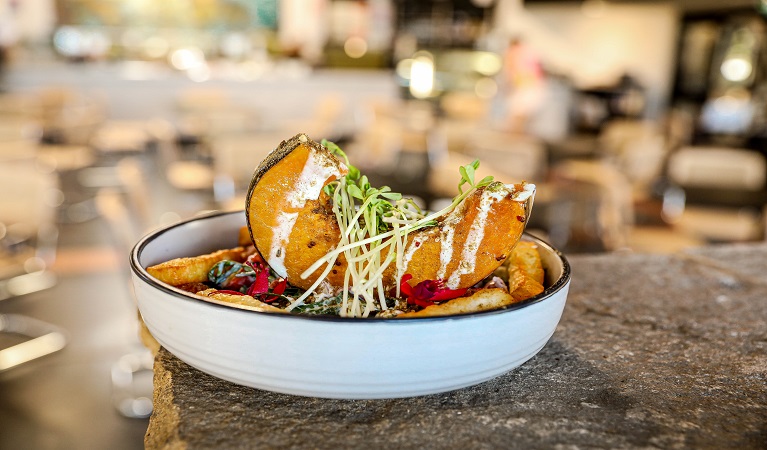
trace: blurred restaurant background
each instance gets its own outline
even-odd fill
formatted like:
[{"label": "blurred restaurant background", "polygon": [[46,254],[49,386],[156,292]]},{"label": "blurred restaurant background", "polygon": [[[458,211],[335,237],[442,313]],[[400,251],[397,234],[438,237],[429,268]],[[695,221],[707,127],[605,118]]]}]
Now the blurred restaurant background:
[{"label": "blurred restaurant background", "polygon": [[134,243],[148,231],[207,211],[244,209],[244,196],[254,168],[280,141],[301,132],[338,143],[374,185],[385,185],[414,198],[425,208],[437,209],[457,194],[458,166],[480,159],[479,176],[491,175],[505,182],[535,182],[538,191],[528,229],[568,254],[603,252],[671,252],[702,245],[764,241],[767,224],[767,37],[765,0],[425,0],[0,0],[0,335],[0,448],[140,448],[151,406],[151,359],[138,339],[127,254]]}]

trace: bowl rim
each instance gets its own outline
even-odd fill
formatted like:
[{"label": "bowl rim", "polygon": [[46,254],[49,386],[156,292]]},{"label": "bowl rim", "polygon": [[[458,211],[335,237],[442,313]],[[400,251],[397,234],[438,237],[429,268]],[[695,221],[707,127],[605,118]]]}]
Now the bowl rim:
[{"label": "bowl rim", "polygon": [[351,323],[404,323],[412,321],[437,321],[452,320],[508,313],[539,303],[550,298],[569,284],[571,277],[571,267],[568,260],[564,254],[542,239],[526,232],[522,233],[537,244],[542,246],[557,256],[563,265],[562,274],[551,286],[545,288],[543,292],[520,302],[494,309],[442,316],[409,317],[399,318],[372,317],[368,318],[356,318],[326,315],[320,315],[280,313],[261,311],[248,306],[230,303],[210,298],[203,297],[177,288],[152,277],[140,263],[139,259],[144,249],[152,242],[171,230],[195,221],[208,220],[227,215],[244,214],[244,209],[234,211],[215,211],[194,216],[156,229],[146,234],[135,244],[130,253],[130,266],[133,273],[143,282],[165,293],[186,301],[200,302],[207,305],[241,311],[248,313],[273,317],[279,320],[301,320],[324,321]]}]

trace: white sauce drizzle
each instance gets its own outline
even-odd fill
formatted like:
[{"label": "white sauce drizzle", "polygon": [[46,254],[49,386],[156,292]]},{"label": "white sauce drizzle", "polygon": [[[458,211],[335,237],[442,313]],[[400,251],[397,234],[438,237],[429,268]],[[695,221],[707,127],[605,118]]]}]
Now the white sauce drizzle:
[{"label": "white sauce drizzle", "polygon": [[457,289],[462,276],[473,272],[475,268],[477,252],[484,237],[485,224],[494,203],[501,200],[508,195],[509,191],[503,189],[492,191],[486,189],[481,195],[479,210],[472,224],[465,243],[462,249],[461,259],[457,268],[451,275],[446,284],[449,289]]},{"label": "white sauce drizzle", "polygon": [[416,236],[407,248],[405,253],[403,257],[402,268],[401,273],[407,273],[407,270],[409,263],[412,259],[415,252],[420,249],[423,243],[426,238],[425,236]]},{"label": "white sauce drizzle", "polygon": [[440,251],[440,266],[437,273],[437,279],[445,280],[447,268],[452,259],[454,235],[455,231],[455,226],[458,222],[463,214],[463,209],[461,204],[461,214],[457,213],[458,209],[454,210],[449,217],[447,217],[443,223],[440,240],[441,244]]},{"label": "white sauce drizzle", "polygon": [[[293,189],[287,193],[286,197],[289,208],[298,209],[303,208],[307,200],[317,200],[325,183],[331,176],[340,177],[341,175],[337,163],[324,155],[311,148],[306,162]],[[278,216],[273,232],[270,249],[266,259],[273,270],[282,277],[287,277],[287,271],[284,263],[288,240],[298,216],[298,212],[291,212],[283,211]]]},{"label": "white sauce drizzle", "polygon": [[512,199],[519,202],[526,201],[535,194],[536,190],[535,184],[527,183],[524,186],[524,190],[520,191],[514,191],[514,185],[505,185],[508,189],[514,192]]}]

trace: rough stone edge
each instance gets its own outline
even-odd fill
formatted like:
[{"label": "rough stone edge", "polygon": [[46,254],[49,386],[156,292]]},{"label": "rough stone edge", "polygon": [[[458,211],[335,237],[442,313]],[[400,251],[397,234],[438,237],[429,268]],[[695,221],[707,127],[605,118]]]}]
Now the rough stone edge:
[{"label": "rough stone edge", "polygon": [[172,372],[166,369],[163,364],[164,358],[155,353],[154,372],[153,380],[154,386],[153,402],[154,406],[144,440],[144,448],[149,449],[178,450],[186,450],[189,445],[180,438],[179,431],[180,418],[178,406],[174,404]]},{"label": "rough stone edge", "polygon": [[767,245],[764,243],[755,243],[751,244],[731,244],[688,249],[676,253],[672,256],[683,261],[687,261],[725,273],[752,285],[767,285],[767,280],[762,277],[756,277],[745,272],[742,268],[729,266],[732,260],[743,254],[749,254],[753,252],[762,252],[767,250]]},{"label": "rough stone edge", "polygon": [[161,347],[158,341],[152,336],[143,319],[140,313],[138,313],[139,330],[138,334],[141,342],[145,347],[149,349],[153,357],[156,357]]}]

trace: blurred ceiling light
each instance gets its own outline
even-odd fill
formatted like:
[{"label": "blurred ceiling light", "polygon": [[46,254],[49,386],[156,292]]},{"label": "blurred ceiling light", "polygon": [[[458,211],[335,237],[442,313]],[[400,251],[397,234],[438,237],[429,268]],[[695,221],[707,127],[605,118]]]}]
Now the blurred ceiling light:
[{"label": "blurred ceiling light", "polygon": [[204,55],[200,49],[195,47],[189,47],[185,48],[180,48],[172,52],[170,56],[170,62],[173,67],[179,70],[189,70],[196,67],[204,65],[205,61]]},{"label": "blurred ceiling light", "polygon": [[225,35],[222,39],[220,45],[220,49],[223,55],[230,58],[241,58],[247,55],[251,50],[251,42],[245,34],[236,32],[232,32]]},{"label": "blurred ceiling light", "polygon": [[143,41],[142,46],[143,53],[150,58],[161,58],[166,56],[170,46],[168,41],[164,38],[157,36],[152,36]]},{"label": "blurred ceiling light", "polygon": [[492,76],[498,73],[502,67],[502,60],[499,55],[487,52],[482,52],[475,55],[473,63],[474,63],[474,69],[481,74],[487,76]]},{"label": "blurred ceiling light", "polygon": [[350,37],[345,41],[344,46],[344,50],[347,56],[351,58],[357,59],[363,57],[367,53],[368,47],[367,42],[363,38],[359,37]]},{"label": "blurred ceiling light", "polygon": [[434,64],[432,55],[427,52],[419,52],[414,55],[411,66],[410,79],[410,93],[416,98],[422,99],[429,97],[432,93],[434,86]]},{"label": "blurred ceiling light", "polygon": [[54,46],[59,53],[65,56],[72,57],[80,56],[86,53],[86,40],[82,32],[75,27],[67,26],[62,26],[54,33],[53,40]]},{"label": "blurred ceiling light", "polygon": [[725,79],[732,82],[742,82],[749,78],[752,73],[753,69],[751,62],[745,58],[740,56],[733,57],[729,57],[724,60],[720,67],[720,72]]},{"label": "blurred ceiling light", "polygon": [[600,18],[604,16],[606,10],[607,4],[604,0],[584,0],[581,5],[581,13],[585,16],[589,18]]},{"label": "blurred ceiling light", "polygon": [[395,70],[398,76],[409,81],[411,73],[413,60],[409,58],[401,60],[397,64]]},{"label": "blurred ceiling light", "polygon": [[70,26],[62,26],[54,33],[53,42],[55,48],[62,56],[74,57],[102,56],[107,53],[111,46],[111,41],[105,33],[98,31],[93,31],[83,30]]},{"label": "blurred ceiling light", "polygon": [[479,97],[483,99],[488,99],[492,98],[496,95],[498,91],[498,87],[496,82],[491,78],[483,77],[476,82],[474,88],[475,94]]}]

